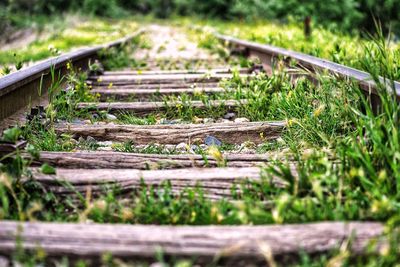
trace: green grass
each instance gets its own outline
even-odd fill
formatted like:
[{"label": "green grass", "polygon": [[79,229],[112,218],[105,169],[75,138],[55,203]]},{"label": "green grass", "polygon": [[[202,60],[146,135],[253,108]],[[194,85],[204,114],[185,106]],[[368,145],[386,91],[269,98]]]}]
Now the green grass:
[{"label": "green grass", "polygon": [[[176,23],[191,26],[195,24],[196,33],[193,38],[198,40],[200,46],[204,48],[212,48],[217,54],[226,55],[226,50],[223,46],[217,45],[217,40],[210,34],[214,31],[263,44],[267,44],[292,50],[325,59],[369,72],[371,66],[380,69],[380,74],[385,76],[386,72],[383,68],[386,64],[381,62],[375,62],[374,59],[379,59],[380,49],[374,45],[374,41],[355,34],[351,35],[337,31],[329,30],[314,25],[311,37],[305,37],[304,32],[303,25],[298,23],[292,23],[284,24],[267,21],[261,21],[250,23],[238,23],[207,20],[208,21],[196,21],[196,23],[187,19],[181,19]],[[388,37],[383,37],[390,40],[387,48],[388,55],[393,58],[393,62],[400,62],[400,46],[398,42],[393,41],[393,36]],[[400,69],[399,64],[392,66],[395,80],[400,80]],[[369,55],[365,54],[365,46],[369,47],[371,51]],[[359,59],[367,59],[369,63],[368,67]],[[378,29],[377,33],[379,36],[380,32]]]},{"label": "green grass", "polygon": [[[24,48],[6,50],[0,52],[0,66],[12,66],[22,62],[24,63],[29,62],[36,61],[70,51],[70,50],[78,47],[95,45],[96,44],[103,44],[123,37],[134,32],[138,28],[137,23],[129,19],[121,20],[107,20],[95,18],[91,19],[84,19],[81,17],[74,17],[69,19],[72,26],[66,25],[57,26],[46,30],[45,36],[29,44]],[[49,37],[47,31],[50,32]]]},{"label": "green grass", "polygon": [[[188,103],[193,99],[207,102],[213,99],[250,99],[249,104],[238,108],[236,113],[253,121],[264,120],[287,120],[288,126],[281,139],[265,144],[256,150],[260,152],[284,150],[294,157],[294,162],[278,161],[260,169],[263,177],[260,182],[246,182],[232,186],[232,195],[236,202],[226,200],[210,201],[200,186],[195,189],[187,189],[177,195],[171,191],[171,187],[167,182],[159,188],[148,188],[143,181],[142,188],[121,200],[120,188],[106,187],[100,196],[84,196],[77,194],[67,198],[62,198],[43,190],[40,185],[31,180],[22,184],[18,178],[23,173],[29,175],[26,162],[8,157],[3,161],[1,167],[3,171],[17,170],[14,180],[3,174],[0,181],[1,202],[0,219],[7,219],[74,222],[91,220],[95,222],[106,223],[196,225],[221,224],[226,225],[299,223],[340,220],[381,221],[391,229],[398,229],[400,206],[400,136],[398,132],[400,124],[400,107],[391,87],[393,83],[384,83],[379,80],[379,74],[394,81],[398,76],[397,57],[391,48],[392,43],[385,42],[382,35],[374,41],[365,43],[359,63],[371,73],[371,78],[377,83],[379,96],[382,104],[375,113],[360,88],[353,82],[319,73],[312,77],[320,82],[313,84],[303,76],[295,80],[280,72],[284,69],[278,64],[272,76],[259,75],[245,80],[234,74],[232,78],[221,83],[227,92],[212,97],[205,95],[182,95],[164,100],[183,100],[182,107],[170,107],[163,116],[151,115],[144,118],[122,113],[118,116],[119,122],[143,125],[156,123],[159,118],[180,118],[191,122],[196,116],[218,117],[224,114],[223,109],[211,108],[204,113],[196,113]],[[378,255],[370,254],[362,258],[352,254],[344,247],[338,251],[320,258],[311,258],[304,254],[296,266],[327,266],[339,262],[341,266],[390,266],[399,260],[397,230],[388,232],[393,240],[392,246],[380,250]],[[56,136],[52,129],[33,124],[25,129],[26,137],[37,149],[54,150],[71,150],[80,146],[90,149],[96,149],[96,144],[73,144],[70,136]],[[70,120],[82,114],[73,113],[73,104],[86,98],[89,88],[85,87],[83,80],[77,79],[76,85],[82,85],[72,95],[58,94],[55,85],[51,108],[47,110],[52,122],[59,118]],[[143,153],[164,153],[162,146],[151,145],[139,150],[130,142],[113,146],[117,151]],[[271,182],[271,177],[279,177],[288,183],[286,187],[276,187]],[[212,153],[218,156],[223,151],[229,151],[231,146],[227,145]],[[241,188],[243,193],[237,194],[235,188]],[[204,156],[207,151],[199,151]]]}]

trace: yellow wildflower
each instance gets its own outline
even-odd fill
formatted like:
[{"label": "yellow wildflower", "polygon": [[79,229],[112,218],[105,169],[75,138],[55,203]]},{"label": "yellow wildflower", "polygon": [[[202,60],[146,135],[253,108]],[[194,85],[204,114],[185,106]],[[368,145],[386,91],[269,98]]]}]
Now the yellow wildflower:
[{"label": "yellow wildflower", "polygon": [[225,161],[223,156],[219,149],[215,146],[210,146],[208,149],[208,155],[212,157],[216,160],[218,165],[224,165],[224,163]]},{"label": "yellow wildflower", "polygon": [[131,220],[134,216],[134,215],[131,209],[129,208],[123,208],[121,212],[121,216],[124,221]]},{"label": "yellow wildflower", "polygon": [[388,244],[384,244],[380,247],[379,251],[380,255],[386,257],[384,256],[389,256],[390,252],[390,246]]},{"label": "yellow wildflower", "polygon": [[287,125],[290,127],[295,124],[297,123],[297,119],[295,118],[291,118],[293,119],[289,119],[287,122]]},{"label": "yellow wildflower", "polygon": [[318,117],[324,110],[325,109],[325,105],[320,105],[313,113],[314,117]]},{"label": "yellow wildflower", "polygon": [[103,212],[106,210],[107,206],[107,204],[105,200],[98,200],[93,203],[93,208],[95,208]]},{"label": "yellow wildflower", "polygon": [[386,180],[387,176],[387,173],[385,169],[383,169],[379,172],[378,177],[378,178],[381,182],[382,181]]}]

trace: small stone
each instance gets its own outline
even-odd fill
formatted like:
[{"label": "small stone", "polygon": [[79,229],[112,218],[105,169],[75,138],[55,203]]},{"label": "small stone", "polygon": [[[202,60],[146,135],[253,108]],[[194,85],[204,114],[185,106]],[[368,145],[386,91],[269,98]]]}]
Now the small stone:
[{"label": "small stone", "polygon": [[80,142],[78,140],[71,138],[69,141],[74,144],[76,145]]},{"label": "small stone", "polygon": [[81,125],[85,124],[84,121],[83,121],[79,119],[75,119],[71,122],[74,124],[80,124]]},{"label": "small stone", "polygon": [[165,119],[166,118],[163,118],[159,120],[158,123],[159,124],[167,125],[172,124],[174,124],[173,121]]},{"label": "small stone", "polygon": [[89,120],[84,120],[83,122],[86,124],[91,124],[93,123]]},{"label": "small stone", "polygon": [[213,123],[214,121],[214,119],[212,118],[204,118],[203,121],[205,123]]},{"label": "small stone", "polygon": [[228,112],[228,113],[224,115],[224,119],[230,120],[235,118],[236,114],[232,112]]},{"label": "small stone", "polygon": [[247,142],[242,143],[242,147],[251,149],[255,149],[257,147],[255,143],[250,141],[245,141]]},{"label": "small stone", "polygon": [[87,136],[86,141],[86,142],[93,143],[97,142],[96,139],[90,136]]},{"label": "small stone", "polygon": [[99,147],[98,146],[97,151],[113,151],[113,148],[109,146],[105,147]]},{"label": "small stone", "polygon": [[170,123],[173,124],[178,124],[182,122],[182,119],[173,119],[175,120],[171,120]]},{"label": "small stone", "polygon": [[285,142],[283,138],[280,137],[276,139],[276,142],[280,144],[285,144]]},{"label": "small stone", "polygon": [[117,120],[117,117],[111,114],[106,114],[106,119],[109,120]]},{"label": "small stone", "polygon": [[246,147],[240,150],[241,153],[251,154],[255,154],[255,150],[254,149],[246,148]]},{"label": "small stone", "polygon": [[[78,140],[78,142],[82,143],[86,141],[81,135]],[[74,140],[75,140],[75,139],[74,138]]]},{"label": "small stone", "polygon": [[240,123],[249,122],[249,119],[245,118],[237,118],[233,121],[236,123]]},{"label": "small stone", "polygon": [[194,117],[193,119],[193,123],[200,124],[198,123],[203,123],[204,119],[203,121],[203,118]]},{"label": "small stone", "polygon": [[199,150],[199,146],[195,145],[191,145],[190,148],[189,152],[193,154],[196,154],[196,150],[197,152]]},{"label": "small stone", "polygon": [[216,121],[218,123],[230,123],[231,121],[227,119],[223,119],[221,118]]},{"label": "small stone", "polygon": [[181,143],[179,143],[175,148],[176,150],[181,151],[187,151],[187,144],[183,142]]},{"label": "small stone", "polygon": [[208,148],[209,147],[205,144],[202,144],[198,146],[200,147],[200,148],[204,150]]},{"label": "small stone", "polygon": [[92,118],[95,119],[95,120],[100,118],[100,117],[97,113],[93,113],[95,114],[92,114]]},{"label": "small stone", "polygon": [[170,153],[174,152],[174,148],[172,149],[165,147],[163,149],[164,154],[165,153]]},{"label": "small stone", "polygon": [[175,145],[166,144],[165,146],[164,144],[164,148],[170,151],[174,150],[176,147]]},{"label": "small stone", "polygon": [[6,257],[0,256],[0,267],[7,267],[11,265],[9,265],[10,263],[9,261]]},{"label": "small stone", "polygon": [[214,145],[217,146],[221,146],[222,144],[222,142],[216,138],[212,136],[207,136],[205,139],[204,143],[208,146]]},{"label": "small stone", "polygon": [[112,146],[113,144],[113,142],[111,141],[101,141],[97,142],[97,145],[102,146]]}]

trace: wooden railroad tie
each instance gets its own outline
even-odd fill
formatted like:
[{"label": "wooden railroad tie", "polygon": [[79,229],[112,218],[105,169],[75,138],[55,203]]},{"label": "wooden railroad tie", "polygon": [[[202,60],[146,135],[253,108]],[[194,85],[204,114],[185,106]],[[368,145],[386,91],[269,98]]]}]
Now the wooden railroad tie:
[{"label": "wooden railroad tie", "polygon": [[240,144],[247,141],[251,141],[257,144],[280,137],[283,130],[286,124],[285,122],[259,122],[233,123],[191,124],[155,125],[119,125],[115,124],[103,125],[87,125],[65,124],[56,127],[57,134],[68,133],[73,134],[76,138],[90,136],[98,140],[121,141],[119,142],[132,141],[138,145],[153,143],[166,144],[178,144],[184,142],[190,143],[198,140],[201,141],[210,135],[214,136],[225,143],[234,144]]},{"label": "wooden railroad tie", "polygon": [[[278,261],[292,260],[304,253],[313,256],[344,247],[357,254],[364,254],[370,241],[377,241],[376,252],[385,241],[383,237],[383,224],[375,222],[325,222],[301,224],[247,226],[175,226],[65,223],[0,221],[0,255],[11,255],[22,248],[29,251],[42,250],[51,258],[67,256],[73,259],[82,258],[99,260],[106,252],[117,258],[139,260],[153,258],[160,249],[167,256],[192,259],[196,262],[207,263],[222,259],[228,267],[242,262],[259,264],[271,260],[269,256]],[[297,176],[297,164],[287,156],[269,153],[261,154],[223,154],[223,163],[211,156],[192,154],[166,155],[95,151],[52,152],[42,151],[39,158],[34,160],[28,168],[33,176],[20,181],[33,179],[54,195],[68,198],[89,192],[98,195],[112,188],[116,188],[123,194],[133,195],[141,190],[153,190],[163,193],[167,184],[171,194],[177,196],[189,190],[201,190],[205,198],[213,201],[224,200],[235,203],[243,192],[243,186],[255,184],[283,189],[288,186],[288,182],[271,174],[266,176],[262,169],[274,160],[286,161],[292,174]],[[100,103],[81,102],[76,106],[78,110],[100,111],[117,114],[131,113],[140,116],[165,112],[178,106],[200,110],[223,108],[227,110],[236,110],[249,103],[247,99],[237,100],[232,99],[203,101],[162,101],[162,96],[193,95],[197,93],[212,95],[226,92],[219,84],[226,79],[232,78],[236,70],[244,80],[252,76],[254,68],[230,68],[223,62],[203,60],[222,68],[189,70],[161,70],[135,71],[131,70],[99,71],[94,75],[89,75],[87,82],[91,88],[90,93],[100,96]],[[76,139],[91,137],[98,141],[130,142],[134,145],[151,145],[204,144],[204,139],[211,135],[225,144],[242,144],[248,141],[258,145],[281,137],[286,125],[285,121],[263,121],[259,122],[193,124],[129,125],[112,123],[94,124],[62,123],[54,125],[57,135],[70,134]],[[79,51],[43,63],[7,78],[0,85],[1,118],[8,116],[14,107],[12,99],[22,99],[19,106],[27,104],[31,97],[37,95],[36,89],[43,79],[48,85],[50,81],[49,70],[54,64],[56,70],[65,73],[67,61],[85,66],[95,58],[100,49],[122,45],[129,38],[106,45]],[[270,70],[277,57],[284,56],[294,60],[310,71],[325,70],[346,78],[355,78],[364,90],[375,87],[373,82],[368,81],[365,73],[338,64],[279,48],[256,44],[217,34],[220,40],[230,43],[250,55],[259,57],[266,71]],[[38,167],[44,163],[56,167],[54,174],[45,174]],[[7,153],[18,148],[7,143],[0,145],[0,149]],[[273,205],[274,201],[262,195],[259,202]],[[155,58],[146,61],[151,65],[162,59]],[[398,96],[400,91],[399,83],[394,83]],[[197,59],[188,61],[196,64]]]},{"label": "wooden railroad tie", "polygon": [[[106,186],[115,186],[123,192],[134,192],[145,187],[160,188],[168,183],[171,183],[171,191],[175,193],[179,193],[187,189],[192,189],[201,188],[209,199],[214,199],[231,198],[233,186],[242,184],[246,182],[260,182],[262,178],[260,168],[256,167],[249,167],[245,168],[189,168],[166,170],[146,170],[124,169],[66,169],[58,168],[56,174],[42,174],[39,169],[31,168],[32,176],[34,180],[44,185],[51,191],[58,194],[76,194],[76,192],[85,193],[89,189],[95,193],[103,192]],[[272,185],[279,187],[285,187],[287,183],[279,179],[274,178],[265,180]]]},{"label": "wooden railroad tie", "polygon": [[144,259],[153,257],[161,249],[166,256],[185,257],[208,262],[219,259],[228,260],[227,266],[236,263],[240,260],[244,260],[248,263],[256,263],[265,262],[267,255],[272,255],[277,261],[291,258],[302,252],[312,255],[326,253],[338,248],[345,242],[350,241],[349,250],[359,254],[364,253],[369,241],[379,238],[383,233],[383,227],[380,223],[368,222],[328,222],[304,224],[259,226],[171,226],[141,225],[50,223],[2,221],[0,225],[0,254],[9,254],[17,250],[16,237],[24,241],[19,245],[24,248],[33,251],[41,249],[50,257],[67,255],[71,257],[98,259],[107,252],[117,258],[130,259]]}]

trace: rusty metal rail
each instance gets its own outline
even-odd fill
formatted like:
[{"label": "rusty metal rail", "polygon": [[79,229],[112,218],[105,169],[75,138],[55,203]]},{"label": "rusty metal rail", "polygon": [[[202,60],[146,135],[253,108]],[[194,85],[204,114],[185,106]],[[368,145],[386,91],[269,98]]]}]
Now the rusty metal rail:
[{"label": "rusty metal rail", "polygon": [[[66,63],[71,62],[76,66],[83,70],[87,69],[89,61],[96,59],[99,51],[112,47],[119,46],[139,35],[143,33],[142,29],[135,33],[126,37],[107,44],[88,48],[84,48],[55,57],[0,78],[0,120],[5,118],[11,115],[19,109],[24,107],[39,97],[38,91],[41,81],[44,87],[48,86],[51,82],[51,78],[49,74],[52,67],[62,75],[66,72]],[[370,99],[374,105],[379,100],[376,94],[376,85],[368,73],[323,59],[278,47],[238,39],[233,37],[215,33],[215,36],[220,40],[233,46],[243,49],[247,56],[259,57],[265,69],[271,71],[276,60],[283,58],[288,61],[295,60],[300,67],[312,72],[323,71],[327,71],[335,75],[357,81],[365,92],[370,95]],[[393,85],[399,100],[400,98],[400,82],[394,82]]]},{"label": "rusty metal rail", "polygon": [[0,78],[0,120],[5,118],[11,115],[19,109],[24,107],[39,97],[38,91],[41,82],[44,88],[51,83],[51,75],[49,75],[52,68],[62,75],[66,72],[66,63],[71,62],[74,66],[79,67],[83,70],[87,70],[89,61],[97,58],[99,51],[113,47],[117,47],[124,44],[143,33],[143,30],[139,30],[133,34],[115,41],[106,44],[100,45],[94,47],[84,48],[55,57],[46,60],[30,67],[28,67]]},{"label": "rusty metal rail", "polygon": [[[224,114],[232,114],[221,121],[206,122],[205,118],[197,122],[178,120],[152,125],[140,125],[120,124],[112,113],[132,113],[140,117],[156,112],[165,112],[165,103],[170,107],[182,105],[183,101],[161,102],[151,97],[142,100],[137,98],[138,92],[147,93],[164,91],[164,95],[173,95],[179,93],[196,93],[200,88],[216,94],[225,89],[218,87],[219,80],[232,77],[230,68],[224,70],[214,69],[210,75],[186,73],[181,70],[162,71],[154,69],[146,73],[121,71],[89,76],[87,80],[95,88],[91,93],[113,95],[110,100],[106,97],[95,103],[81,102],[73,108],[107,112],[108,119],[94,122],[79,120],[70,122],[60,121],[51,126],[57,135],[67,135],[74,139],[75,144],[82,142],[102,145],[106,150],[89,151],[77,145],[75,152],[44,151],[29,169],[31,179],[55,197],[74,202],[80,199],[75,196],[90,193],[94,200],[107,189],[116,187],[121,192],[115,196],[133,200],[142,192],[160,192],[160,196],[182,197],[186,190],[202,189],[201,196],[211,201],[225,200],[234,205],[242,203],[241,197],[247,184],[266,180],[272,187],[283,188],[288,184],[274,175],[266,177],[259,167],[284,157],[292,174],[297,175],[297,165],[290,154],[280,155],[279,151],[272,151],[259,156],[243,149],[243,144],[249,143],[253,146],[281,137],[287,122],[251,122],[246,118],[236,121],[235,108],[249,103],[246,99],[236,100],[229,96],[225,99],[211,100],[206,104],[198,100],[190,101],[190,109],[225,108]],[[300,224],[248,226],[192,226],[128,225],[136,220],[134,213],[128,210],[128,216],[121,221],[128,224],[112,224],[0,221],[0,260],[3,255],[9,258],[22,249],[30,252],[43,251],[50,260],[66,257],[75,261],[82,258],[91,261],[93,267],[106,252],[118,259],[152,261],[157,251],[162,251],[168,259],[190,258],[196,264],[223,264],[227,266],[247,266],[252,263],[261,265],[265,258],[282,262],[292,260],[302,253],[314,255],[327,253],[345,244],[347,249],[356,254],[364,253],[371,239],[378,245],[385,244],[383,223],[375,222],[327,222]],[[100,50],[123,44],[141,33],[140,32],[109,44],[83,49],[53,58],[0,79],[0,119],[27,105],[31,99],[37,97],[40,84],[46,85],[51,83],[50,69],[54,69],[62,75],[66,72],[66,64],[70,62],[83,70],[87,69],[89,60],[96,59]],[[355,78],[371,87],[364,74],[356,70],[315,58],[278,48],[260,45],[219,35],[220,39],[245,48],[249,55],[256,55],[261,59],[267,71],[272,68],[275,57],[288,56],[311,69],[326,69],[337,74]],[[183,144],[185,150],[171,155],[118,152],[112,149],[113,144],[121,144],[129,141],[136,146],[163,145],[170,147],[169,153]],[[196,154],[193,149],[224,144],[231,144],[241,149],[217,156]],[[3,143],[0,152],[8,153],[24,146],[26,142],[22,141],[16,144]],[[257,200],[262,195],[255,191],[256,200],[270,209],[272,201],[267,195]],[[46,173],[37,166],[46,163],[57,168],[53,173]],[[254,69],[242,69],[241,77],[247,77]],[[63,212],[76,213],[79,209],[67,209]],[[163,190],[167,182],[169,190]],[[121,207],[130,207],[121,202]]]},{"label": "rusty metal rail", "polygon": [[[233,37],[215,33],[216,38],[224,42],[229,45],[242,49],[247,56],[251,56],[258,57],[263,65],[264,69],[271,71],[274,64],[279,59],[286,59],[288,62],[294,60],[298,66],[314,73],[320,71],[326,71],[337,76],[357,81],[362,89],[367,93],[371,95],[371,101],[373,102],[377,101],[376,83],[372,80],[370,75],[366,72],[326,60],[309,55],[269,45],[252,42],[239,39]],[[400,82],[394,82],[393,85],[398,99],[400,99]],[[388,84],[388,82],[381,78],[382,82]]]}]

